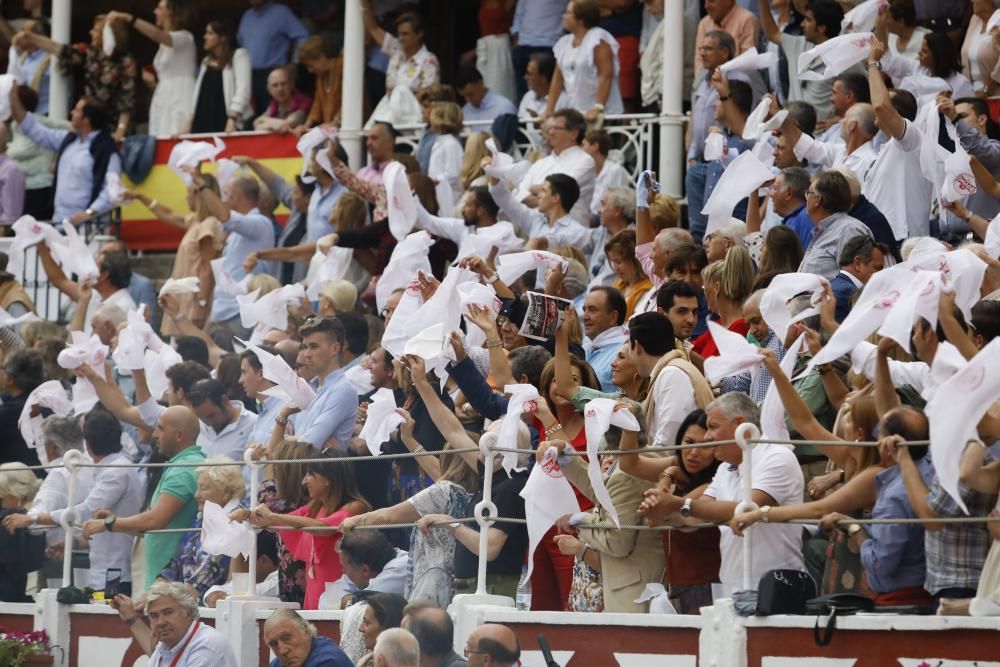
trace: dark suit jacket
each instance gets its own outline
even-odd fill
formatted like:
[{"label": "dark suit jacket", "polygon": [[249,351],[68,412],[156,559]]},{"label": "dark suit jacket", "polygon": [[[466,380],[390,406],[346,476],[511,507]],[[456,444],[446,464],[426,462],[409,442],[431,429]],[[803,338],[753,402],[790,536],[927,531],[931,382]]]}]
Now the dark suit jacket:
[{"label": "dark suit jacket", "polygon": [[831,287],[836,299],[836,304],[835,319],[839,323],[845,319],[851,308],[851,300],[858,289],[848,276],[847,277],[842,270],[830,282]]}]

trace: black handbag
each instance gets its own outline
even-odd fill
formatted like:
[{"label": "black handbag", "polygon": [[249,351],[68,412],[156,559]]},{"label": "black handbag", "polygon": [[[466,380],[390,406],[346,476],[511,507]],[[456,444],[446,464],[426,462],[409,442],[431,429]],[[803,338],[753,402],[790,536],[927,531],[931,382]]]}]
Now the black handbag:
[{"label": "black handbag", "polygon": [[767,571],[761,578],[758,585],[757,605],[756,614],[761,615],[788,614],[804,614],[806,610],[806,602],[816,596],[816,584],[812,577],[804,571],[784,569]]},{"label": "black handbag", "polygon": [[814,640],[817,646],[827,646],[832,640],[833,634],[836,628],[836,620],[837,616],[849,615],[864,611],[871,611],[875,605],[874,600],[865,596],[848,593],[838,593],[816,597],[807,601],[806,606],[806,613],[819,616],[828,616],[825,628],[820,627],[820,618],[817,618],[814,628]]}]

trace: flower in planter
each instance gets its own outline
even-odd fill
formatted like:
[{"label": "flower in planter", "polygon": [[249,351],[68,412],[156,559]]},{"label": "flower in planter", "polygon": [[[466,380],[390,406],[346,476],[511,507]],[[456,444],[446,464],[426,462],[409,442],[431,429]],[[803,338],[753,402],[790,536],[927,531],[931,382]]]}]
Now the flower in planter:
[{"label": "flower in planter", "polygon": [[0,628],[0,665],[15,667],[21,667],[30,656],[49,656],[49,641],[45,630],[27,633],[19,632],[7,632]]}]

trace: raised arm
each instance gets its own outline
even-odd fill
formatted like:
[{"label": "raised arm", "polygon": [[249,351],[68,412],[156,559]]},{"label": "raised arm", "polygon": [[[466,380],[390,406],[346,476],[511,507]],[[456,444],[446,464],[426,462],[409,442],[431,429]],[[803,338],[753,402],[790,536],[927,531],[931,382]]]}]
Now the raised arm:
[{"label": "raised arm", "polygon": [[186,230],[189,225],[188,218],[175,212],[169,207],[153,199],[142,193],[134,191],[127,191],[124,195],[128,198],[140,201],[145,206],[161,221],[175,227]]},{"label": "raised arm", "polygon": [[658,187],[655,172],[643,172],[639,177],[636,187],[636,246],[652,242],[658,233],[653,225],[649,209],[656,199],[656,191]]},{"label": "raised arm", "polygon": [[769,0],[759,0],[760,18],[760,26],[765,37],[770,43],[781,45],[781,30],[772,15]]},{"label": "raised arm", "polygon": [[761,348],[760,353],[763,357],[766,368],[772,374],[774,383],[789,418],[794,428],[807,440],[828,441],[841,440],[821,425],[815,418],[807,405],[799,395],[789,379],[782,370],[772,350],[765,348]]},{"label": "raised arm", "polygon": [[[465,428],[451,409],[444,404],[428,380],[423,359],[414,355],[407,355],[403,359],[410,369],[414,385],[425,405],[436,427],[448,443],[455,449],[463,449],[474,448],[478,446],[467,434]],[[459,454],[465,463],[472,469],[476,471],[478,464],[478,454],[473,452]]]},{"label": "raised arm", "polygon": [[80,286],[75,282],[69,279],[61,268],[56,262],[52,256],[47,244],[43,241],[36,246],[38,255],[42,263],[43,268],[50,283],[60,291],[75,301],[79,301],[81,295]]},{"label": "raised arm", "polygon": [[377,46],[381,47],[385,39],[386,34],[385,30],[381,28],[377,21],[371,0],[363,0],[362,7],[362,13],[365,29]]},{"label": "raised arm", "polygon": [[105,19],[108,21],[124,21],[133,27],[139,32],[148,38],[158,43],[169,47],[173,47],[173,39],[170,33],[161,29],[154,24],[144,19],[139,18],[132,14],[124,12],[110,11]]},{"label": "raised arm", "polygon": [[[77,370],[77,374],[90,381],[102,405],[106,408],[119,420],[139,428],[149,428],[142,418],[138,407],[129,404],[116,385],[104,379],[88,365],[84,364]],[[137,387],[137,400],[140,398]]]},{"label": "raised arm", "polygon": [[906,124],[903,118],[892,105],[889,92],[882,74],[881,66],[877,66],[886,50],[884,44],[876,38],[873,38],[871,52],[867,62],[871,101],[874,108],[879,127],[886,135],[898,140],[903,138],[906,128]]}]

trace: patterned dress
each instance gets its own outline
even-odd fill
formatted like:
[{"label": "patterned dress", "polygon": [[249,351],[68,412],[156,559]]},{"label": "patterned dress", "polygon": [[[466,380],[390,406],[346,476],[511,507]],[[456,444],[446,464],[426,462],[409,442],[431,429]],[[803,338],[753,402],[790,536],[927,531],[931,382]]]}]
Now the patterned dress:
[{"label": "patterned dress", "polygon": [[[434,530],[427,535],[414,528],[411,533],[408,569],[404,595],[408,599],[430,599],[443,608],[450,604],[453,593],[454,568],[456,540],[450,531]],[[446,514],[455,518],[466,518],[469,514],[472,494],[459,485],[449,481],[441,480],[421,491],[408,500],[421,517],[430,514]]]},{"label": "patterned dress", "polygon": [[126,113],[132,113],[135,105],[137,68],[135,61],[131,55],[116,52],[110,57],[104,55],[103,51],[91,45],[82,44],[64,45],[60,53],[59,62],[61,68],[67,75],[82,70],[84,75],[85,93],[88,97],[100,101],[117,116]]}]

